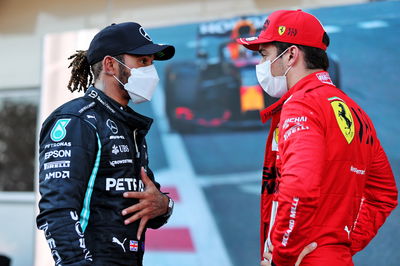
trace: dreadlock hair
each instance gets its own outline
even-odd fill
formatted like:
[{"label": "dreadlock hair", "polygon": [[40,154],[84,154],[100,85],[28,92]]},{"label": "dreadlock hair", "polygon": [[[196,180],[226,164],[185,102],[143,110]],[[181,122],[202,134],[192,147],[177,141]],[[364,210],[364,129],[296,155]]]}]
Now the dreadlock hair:
[{"label": "dreadlock hair", "polygon": [[[86,56],[87,51],[77,50],[76,53],[68,58],[69,60],[74,59],[69,66],[69,68],[72,67],[71,72],[71,77],[68,86],[67,86],[70,91],[73,92],[77,90],[79,93],[82,89],[85,92],[90,84],[98,79],[102,70],[102,61],[97,62],[90,66]],[[113,56],[121,62],[124,63],[124,54]],[[120,71],[123,71],[123,66],[119,65]],[[87,80],[89,76],[89,81]]]},{"label": "dreadlock hair", "polygon": [[89,85],[87,84],[92,84],[93,79],[93,75],[91,72],[89,63],[86,56],[87,51],[77,50],[76,53],[69,57],[68,60],[72,60],[68,68],[72,67],[71,72],[71,77],[68,84],[67,88],[72,92],[76,91],[76,89],[79,93],[82,89],[85,93]]}]

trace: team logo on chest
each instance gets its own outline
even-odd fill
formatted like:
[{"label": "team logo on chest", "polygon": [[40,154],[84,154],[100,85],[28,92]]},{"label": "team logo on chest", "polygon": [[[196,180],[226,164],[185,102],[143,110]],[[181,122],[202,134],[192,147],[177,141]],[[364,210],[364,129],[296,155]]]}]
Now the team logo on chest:
[{"label": "team logo on chest", "polygon": [[54,126],[52,130],[50,135],[51,139],[55,142],[58,142],[65,138],[67,131],[66,132],[66,127],[70,121],[72,119],[59,119]]},{"label": "team logo on chest", "polygon": [[275,129],[273,133],[272,146],[272,151],[278,151],[279,132],[279,124],[276,129]]},{"label": "team logo on chest", "polygon": [[331,105],[333,109],[338,125],[348,144],[350,144],[351,143],[353,139],[355,134],[354,121],[350,110],[343,100],[337,97],[332,97],[327,100],[331,100]]},{"label": "team logo on chest", "polygon": [[109,119],[106,122],[107,127],[110,129],[113,134],[117,134],[118,132],[118,128],[116,124],[113,120]]}]

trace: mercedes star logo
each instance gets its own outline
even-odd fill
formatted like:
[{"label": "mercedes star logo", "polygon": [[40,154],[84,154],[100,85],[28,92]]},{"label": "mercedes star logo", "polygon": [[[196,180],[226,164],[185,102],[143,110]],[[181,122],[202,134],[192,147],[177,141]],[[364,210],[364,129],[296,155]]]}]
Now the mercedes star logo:
[{"label": "mercedes star logo", "polygon": [[140,27],[139,30],[140,34],[145,38],[150,41],[152,41],[152,40],[151,38],[143,28],[144,27]]},{"label": "mercedes star logo", "polygon": [[118,132],[118,128],[115,122],[109,119],[106,122],[107,127],[110,129],[113,134],[117,134]]}]

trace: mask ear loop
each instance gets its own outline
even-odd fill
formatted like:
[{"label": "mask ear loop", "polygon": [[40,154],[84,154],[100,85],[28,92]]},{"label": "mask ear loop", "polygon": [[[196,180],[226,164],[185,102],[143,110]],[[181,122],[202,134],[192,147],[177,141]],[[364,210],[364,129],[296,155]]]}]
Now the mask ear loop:
[{"label": "mask ear loop", "polygon": [[285,72],[284,75],[285,77],[289,71],[292,67],[291,65]]},{"label": "mask ear loop", "polygon": [[121,64],[130,70],[132,69],[130,68],[122,62],[117,59],[118,58],[112,57],[113,59],[117,61],[117,62]]},{"label": "mask ear loop", "polygon": [[123,87],[124,85],[115,75],[112,75]]},{"label": "mask ear loop", "polygon": [[[111,56],[111,57],[119,63],[121,64],[130,70],[131,70],[129,67],[122,62],[116,58]],[[124,85],[114,74],[113,76],[123,87]]]},{"label": "mask ear loop", "polygon": [[274,59],[271,63],[272,64],[273,63],[278,59],[285,53],[286,53],[286,51],[291,47],[289,47],[286,49]]}]

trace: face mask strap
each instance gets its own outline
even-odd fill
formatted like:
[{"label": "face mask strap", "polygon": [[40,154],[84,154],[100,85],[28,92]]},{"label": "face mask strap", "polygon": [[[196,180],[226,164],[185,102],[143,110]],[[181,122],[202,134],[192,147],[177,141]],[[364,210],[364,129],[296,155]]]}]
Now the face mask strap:
[{"label": "face mask strap", "polygon": [[286,49],[274,59],[271,63],[272,64],[273,63],[278,59],[284,54],[286,53],[286,51],[291,47],[291,46]]},{"label": "face mask strap", "polygon": [[124,85],[114,74],[113,76],[123,87]]},{"label": "face mask strap", "polygon": [[117,62],[121,64],[130,70],[132,69],[130,68],[122,62],[116,58],[114,57],[112,57],[113,59],[117,61]]},{"label": "face mask strap", "polygon": [[285,72],[284,75],[285,77],[289,71],[292,67],[291,65]]}]

